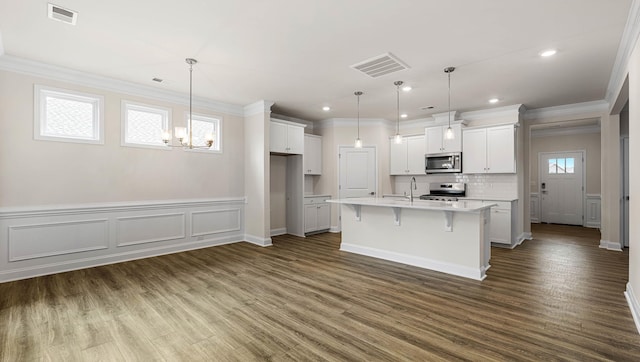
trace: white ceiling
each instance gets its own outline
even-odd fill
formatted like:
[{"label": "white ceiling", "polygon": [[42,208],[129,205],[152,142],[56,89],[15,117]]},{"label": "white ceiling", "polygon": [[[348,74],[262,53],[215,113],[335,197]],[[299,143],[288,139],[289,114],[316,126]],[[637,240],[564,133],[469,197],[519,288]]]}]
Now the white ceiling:
[{"label": "white ceiling", "polygon": [[[107,1],[55,0],[54,4],[79,12],[77,26],[72,26],[48,19],[46,0],[0,0],[0,47],[6,54],[165,89],[188,92],[188,67],[184,59],[191,56],[199,61],[194,70],[194,95],[239,105],[246,105],[262,99],[275,101],[274,112],[313,121],[329,118],[355,117],[355,92],[362,89],[361,117],[396,120],[396,97],[394,81],[401,79],[415,88],[410,92],[401,94],[401,110],[414,119],[447,111],[447,79],[443,69],[447,66],[458,67],[452,75],[452,110],[468,111],[521,103],[530,109],[599,100],[604,97],[632,0],[446,0],[226,0],[111,0]],[[349,68],[354,64],[389,51],[409,65],[410,69],[373,79]],[[548,48],[558,48],[558,54],[550,58],[538,57],[539,52]],[[486,103],[493,96],[502,100],[496,105]],[[330,113],[321,111],[323,105],[332,106]],[[424,111],[419,107],[434,105],[434,110]],[[162,83],[151,82],[154,77],[165,79]]]}]

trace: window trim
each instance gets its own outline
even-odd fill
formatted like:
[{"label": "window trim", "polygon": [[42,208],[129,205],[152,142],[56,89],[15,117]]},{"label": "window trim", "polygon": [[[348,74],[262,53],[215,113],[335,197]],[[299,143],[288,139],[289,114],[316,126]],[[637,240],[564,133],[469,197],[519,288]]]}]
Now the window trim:
[{"label": "window trim", "polygon": [[[216,120],[218,124],[218,131],[216,137],[214,141],[214,146],[216,143],[219,145],[218,149],[195,148],[191,149],[185,149],[186,151],[191,152],[211,153],[215,153],[222,154],[223,152],[222,136],[223,130],[222,123],[223,125],[223,119],[222,117],[199,113],[192,113],[193,119],[198,120],[197,118],[204,118],[209,119]],[[184,115],[185,124],[188,130],[189,118],[189,112],[185,110]]]},{"label": "window trim", "polygon": [[[126,100],[121,100],[121,147],[129,147],[153,149],[172,150],[172,147],[169,147],[163,143],[156,145],[126,142],[126,138],[127,122],[128,121],[127,114],[130,106],[135,109],[139,110],[143,110],[157,111],[153,113],[166,113],[166,126],[165,130],[172,130],[172,109],[165,107]],[[162,138],[158,141],[162,142]]]},{"label": "window trim", "polygon": [[[97,144],[104,145],[105,141],[104,130],[104,96],[95,94],[66,89],[34,84],[34,140],[39,140],[72,143]],[[54,95],[60,95],[62,99],[88,101],[94,105],[93,113],[94,139],[88,139],[65,136],[55,136],[42,134],[43,127],[46,121],[45,101],[47,94]]]}]

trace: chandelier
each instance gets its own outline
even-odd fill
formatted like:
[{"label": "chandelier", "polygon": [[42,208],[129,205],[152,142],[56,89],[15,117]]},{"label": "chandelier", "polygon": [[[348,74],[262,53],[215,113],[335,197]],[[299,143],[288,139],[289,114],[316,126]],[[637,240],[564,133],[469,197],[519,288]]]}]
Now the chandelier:
[{"label": "chandelier", "polygon": [[174,127],[174,135],[177,139],[180,145],[174,146],[170,144],[171,136],[170,130],[165,130],[162,135],[162,139],[166,146],[171,147],[181,147],[189,149],[202,148],[210,148],[213,144],[214,135],[210,133],[205,134],[205,146],[194,146],[193,143],[192,106],[193,94],[192,87],[193,83],[192,81],[193,65],[197,63],[197,60],[192,58],[186,58],[185,60],[188,65],[189,63],[189,110],[188,127]]}]

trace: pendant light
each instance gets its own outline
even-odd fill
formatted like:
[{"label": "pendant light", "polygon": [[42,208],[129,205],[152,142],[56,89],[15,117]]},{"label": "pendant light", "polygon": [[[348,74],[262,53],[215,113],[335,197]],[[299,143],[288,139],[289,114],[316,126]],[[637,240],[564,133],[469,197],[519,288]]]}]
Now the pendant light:
[{"label": "pendant light", "polygon": [[357,138],[356,138],[354,147],[357,148],[362,148],[362,142],[359,135],[359,121],[360,115],[359,117],[360,100],[360,96],[364,94],[363,93],[362,91],[357,91],[353,93],[355,94],[357,98]]},{"label": "pendant light", "polygon": [[[174,127],[174,135],[179,141],[180,145],[175,147],[181,147],[190,149],[199,148],[210,148],[213,144],[213,140],[214,138],[212,133],[207,133],[205,136],[205,146],[193,146],[192,108],[193,93],[192,88],[193,83],[192,81],[193,65],[197,63],[197,60],[192,58],[186,58],[185,61],[189,66],[189,110],[188,127]],[[171,137],[171,132],[167,130],[163,132],[162,137],[163,142],[169,147],[174,147],[169,144]]]},{"label": "pendant light", "polygon": [[394,84],[397,88],[397,131],[395,137],[395,143],[398,144],[402,144],[402,137],[399,132],[400,109],[399,105],[399,101],[400,87],[403,83],[403,81],[395,81]]},{"label": "pendant light", "polygon": [[448,127],[445,133],[445,139],[451,140],[455,138],[455,135],[453,130],[451,127],[451,74],[455,69],[455,67],[448,67],[444,69],[444,71],[448,76],[448,117],[449,121],[448,123]]}]

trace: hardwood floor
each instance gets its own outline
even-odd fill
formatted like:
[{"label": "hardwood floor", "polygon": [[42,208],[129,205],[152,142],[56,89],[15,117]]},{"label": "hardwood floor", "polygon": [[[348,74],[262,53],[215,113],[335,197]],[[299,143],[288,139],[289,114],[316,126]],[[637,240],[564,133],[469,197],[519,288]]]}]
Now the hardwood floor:
[{"label": "hardwood floor", "polygon": [[480,282],[339,251],[339,234],[321,234],[303,239],[290,236],[274,237],[274,247],[260,248],[247,242],[0,284],[0,361],[184,360],[235,361],[368,360],[461,360],[492,361],[593,360],[640,361],[640,338],[623,295],[628,274],[628,251],[615,252],[598,249],[599,234],[596,230],[565,226],[533,225],[534,238],[513,250],[494,248],[487,280]]}]

